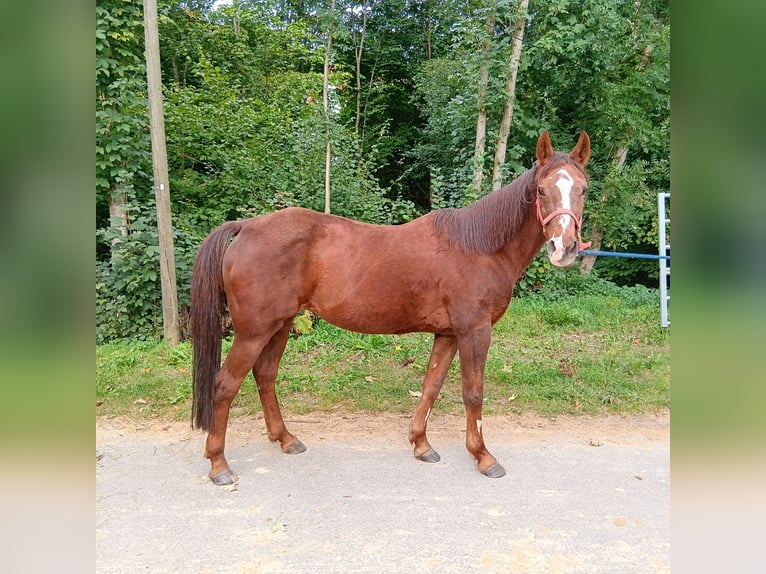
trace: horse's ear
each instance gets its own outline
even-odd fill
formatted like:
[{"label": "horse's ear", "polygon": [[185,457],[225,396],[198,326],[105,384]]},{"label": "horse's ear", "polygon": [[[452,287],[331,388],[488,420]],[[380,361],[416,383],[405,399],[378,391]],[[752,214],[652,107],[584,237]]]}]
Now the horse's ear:
[{"label": "horse's ear", "polygon": [[536,148],[536,156],[540,166],[544,166],[553,156],[554,152],[550,139],[549,133],[546,129],[539,137]]},{"label": "horse's ear", "polygon": [[590,153],[590,140],[588,134],[583,130],[576,145],[570,153],[570,157],[583,166],[587,163]]}]

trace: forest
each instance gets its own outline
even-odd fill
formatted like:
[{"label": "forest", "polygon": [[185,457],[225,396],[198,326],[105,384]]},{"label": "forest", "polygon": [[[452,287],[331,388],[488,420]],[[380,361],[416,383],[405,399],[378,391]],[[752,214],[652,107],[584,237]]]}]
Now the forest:
[{"label": "forest", "polygon": [[[381,224],[400,224],[434,209],[467,205],[532,167],[536,138],[548,129],[556,149],[571,149],[582,129],[590,134],[593,150],[588,167],[591,181],[585,208],[583,236],[601,250],[657,253],[657,192],[670,191],[670,2],[657,0],[263,0],[158,0],[162,77],[179,303],[184,331],[192,261],[202,239],[218,224],[296,205]],[[147,97],[142,0],[96,0],[96,244],[97,342],[157,338],[162,333],[160,276]],[[586,258],[568,273],[589,273],[619,285],[657,285],[656,261]],[[563,276],[539,256],[516,287],[522,297]]]}]

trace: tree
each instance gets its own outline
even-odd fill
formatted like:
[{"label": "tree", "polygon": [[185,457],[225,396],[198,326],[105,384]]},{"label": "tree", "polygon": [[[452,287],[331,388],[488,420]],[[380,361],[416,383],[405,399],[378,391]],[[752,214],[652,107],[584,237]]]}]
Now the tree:
[{"label": "tree", "polygon": [[[369,0],[365,0],[364,4],[360,7],[354,6],[350,7],[352,26],[352,37],[354,45],[356,90],[356,108],[354,130],[359,138],[360,132],[362,92],[362,77],[361,66],[365,40],[369,7]],[[362,20],[357,31],[354,24],[359,16]]]},{"label": "tree", "polygon": [[326,142],[325,163],[325,191],[324,212],[329,214],[331,209],[330,203],[331,199],[331,183],[330,179],[331,173],[331,150],[329,100],[329,73],[333,34],[335,11],[335,0],[331,0],[327,30],[327,44],[325,54],[323,73],[323,106],[325,121],[325,138]]},{"label": "tree", "polygon": [[481,195],[484,170],[484,162],[486,143],[487,121],[487,93],[489,80],[490,54],[492,40],[494,33],[496,14],[496,7],[494,2],[490,2],[486,9],[484,34],[481,38],[479,76],[477,87],[476,133],[473,160],[473,191],[477,197]]},{"label": "tree", "polygon": [[512,48],[506,72],[505,101],[496,147],[493,168],[492,191],[502,188],[503,170],[507,149],[507,144],[513,117],[516,95],[516,85],[525,28],[528,16],[527,11],[529,0],[520,0],[518,8],[518,15],[512,37]]},{"label": "tree", "polygon": [[148,92],[154,179],[157,218],[164,339],[172,346],[180,342],[175,260],[165,136],[162,87],[160,63],[156,0],[144,0],[144,13]]}]

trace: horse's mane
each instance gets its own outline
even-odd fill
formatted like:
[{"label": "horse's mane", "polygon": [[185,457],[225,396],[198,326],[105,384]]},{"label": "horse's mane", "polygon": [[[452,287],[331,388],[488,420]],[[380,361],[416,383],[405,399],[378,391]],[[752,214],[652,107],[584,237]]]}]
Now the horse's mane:
[{"label": "horse's mane", "polygon": [[521,226],[527,206],[532,200],[532,191],[537,165],[522,174],[506,186],[487,195],[474,203],[460,209],[452,208],[442,209],[434,212],[434,223],[437,234],[446,234],[451,245],[464,251],[485,254],[495,253],[505,245]]},{"label": "horse's mane", "polygon": [[[537,174],[540,169],[536,162],[533,167],[520,175],[509,184],[489,194],[472,204],[462,208],[447,208],[433,212],[434,223],[437,234],[446,234],[451,245],[463,251],[484,254],[491,254],[500,250],[518,231],[522,224],[529,205],[533,203],[535,195],[535,183],[538,179]],[[547,172],[565,163],[577,165],[567,153],[557,153],[542,169]]]}]

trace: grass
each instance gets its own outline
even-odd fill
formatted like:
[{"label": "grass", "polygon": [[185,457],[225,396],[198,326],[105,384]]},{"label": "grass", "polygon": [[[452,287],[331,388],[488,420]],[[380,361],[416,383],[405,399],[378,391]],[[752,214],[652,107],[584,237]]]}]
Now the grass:
[{"label": "grass", "polygon": [[[485,374],[485,412],[497,414],[530,410],[547,416],[566,413],[653,412],[670,406],[669,330],[660,328],[657,294],[650,290],[615,289],[609,292],[580,295],[530,296],[513,300],[509,311],[495,326]],[[347,332],[320,321],[311,333],[291,338],[276,382],[281,405],[287,414],[331,410],[413,412],[430,352],[432,335],[420,334],[390,336],[364,335]],[[97,414],[103,416],[127,416],[143,418],[184,419],[190,417],[192,349],[188,341],[172,348],[153,342],[127,342],[97,346]],[[456,358],[435,408],[446,413],[463,413],[458,362]],[[232,417],[261,411],[256,386],[251,376],[247,377],[232,407]],[[224,354],[232,343],[224,341]]]}]

